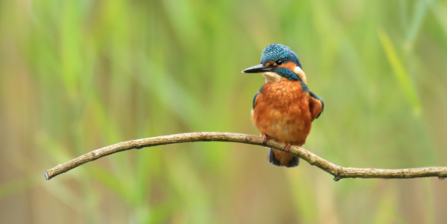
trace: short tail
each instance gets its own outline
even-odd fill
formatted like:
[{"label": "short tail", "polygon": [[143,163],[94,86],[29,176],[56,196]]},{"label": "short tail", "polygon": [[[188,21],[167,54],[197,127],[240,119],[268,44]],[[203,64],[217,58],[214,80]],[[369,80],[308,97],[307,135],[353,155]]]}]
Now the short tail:
[{"label": "short tail", "polygon": [[[272,165],[279,166],[283,166],[278,159],[276,159],[274,152],[271,148],[269,148],[268,157],[268,162],[272,164]],[[299,157],[294,156],[285,167],[291,168],[293,167],[297,167],[299,164]]]}]

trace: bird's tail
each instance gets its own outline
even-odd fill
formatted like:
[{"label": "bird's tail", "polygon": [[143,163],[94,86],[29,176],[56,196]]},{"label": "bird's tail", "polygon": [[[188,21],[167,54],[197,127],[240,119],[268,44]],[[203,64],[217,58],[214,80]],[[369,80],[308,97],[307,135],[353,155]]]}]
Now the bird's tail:
[{"label": "bird's tail", "polygon": [[275,153],[272,148],[269,148],[268,157],[268,162],[276,166],[284,166],[290,168],[295,167],[299,165],[299,157],[283,152],[279,151],[276,153],[283,153],[285,157],[291,157],[291,159],[289,158],[280,158],[284,161],[286,161],[288,160],[287,164],[281,164],[281,161],[279,160],[275,157]]}]

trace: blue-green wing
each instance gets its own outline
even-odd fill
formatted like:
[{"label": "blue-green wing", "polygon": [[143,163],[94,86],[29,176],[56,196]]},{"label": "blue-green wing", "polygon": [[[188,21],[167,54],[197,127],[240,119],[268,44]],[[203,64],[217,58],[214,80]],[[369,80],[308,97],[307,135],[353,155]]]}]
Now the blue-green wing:
[{"label": "blue-green wing", "polygon": [[253,99],[253,109],[255,109],[255,105],[257,97],[260,92],[261,94],[263,90],[263,86],[261,86],[260,90],[256,93]]}]

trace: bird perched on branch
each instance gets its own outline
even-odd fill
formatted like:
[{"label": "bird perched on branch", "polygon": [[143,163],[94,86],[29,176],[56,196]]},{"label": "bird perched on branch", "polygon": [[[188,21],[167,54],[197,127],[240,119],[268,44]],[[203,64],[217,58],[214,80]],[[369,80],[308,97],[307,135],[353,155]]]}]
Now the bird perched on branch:
[{"label": "bird perched on branch", "polygon": [[[265,83],[255,95],[253,100],[252,121],[263,137],[264,143],[271,138],[286,144],[285,151],[288,152],[291,145],[302,146],[305,142],[308,135],[311,129],[311,124],[313,120],[319,117],[323,110],[324,106],[323,100],[308,88],[305,75],[297,55],[289,47],[279,44],[273,43],[266,47],[263,52],[261,58],[261,64],[246,69],[241,72],[246,73],[261,73],[265,79]],[[268,160],[271,164],[279,166],[294,167],[298,166],[299,162],[299,158],[291,154],[283,152],[279,150],[269,148]]]}]

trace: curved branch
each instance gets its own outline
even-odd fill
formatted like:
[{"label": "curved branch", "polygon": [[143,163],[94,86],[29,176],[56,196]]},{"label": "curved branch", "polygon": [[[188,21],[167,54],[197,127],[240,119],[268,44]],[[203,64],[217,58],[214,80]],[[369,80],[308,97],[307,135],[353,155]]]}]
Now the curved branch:
[{"label": "curved branch", "polygon": [[[48,180],[60,174],[75,168],[83,164],[111,154],[127,150],[153,146],[171,144],[189,142],[211,141],[228,142],[233,142],[263,146],[267,146],[273,148],[284,151],[285,145],[274,140],[270,140],[263,144],[262,137],[244,134],[234,133],[210,132],[198,132],[194,133],[188,133],[178,134],[133,140],[122,142],[95,150],[90,152],[50,169],[45,172],[45,178]],[[404,169],[386,169],[364,168],[355,168],[338,166],[318,156],[303,148],[296,146],[291,146],[289,153],[298,156],[311,164],[316,166],[328,173],[334,176],[334,180],[338,181],[344,178],[409,178],[432,177],[437,177],[441,179],[447,178],[447,167],[432,167]]]}]

